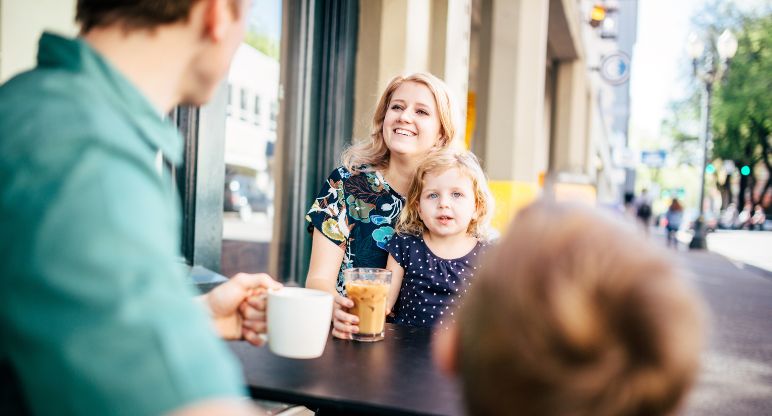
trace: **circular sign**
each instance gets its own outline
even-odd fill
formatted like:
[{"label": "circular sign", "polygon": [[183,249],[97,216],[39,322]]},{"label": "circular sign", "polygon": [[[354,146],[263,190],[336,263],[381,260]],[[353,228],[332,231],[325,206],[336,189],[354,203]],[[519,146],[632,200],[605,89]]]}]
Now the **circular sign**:
[{"label": "circular sign", "polygon": [[600,75],[606,82],[612,85],[619,85],[627,81],[630,75],[630,59],[628,55],[623,52],[616,52],[603,58],[600,67]]}]

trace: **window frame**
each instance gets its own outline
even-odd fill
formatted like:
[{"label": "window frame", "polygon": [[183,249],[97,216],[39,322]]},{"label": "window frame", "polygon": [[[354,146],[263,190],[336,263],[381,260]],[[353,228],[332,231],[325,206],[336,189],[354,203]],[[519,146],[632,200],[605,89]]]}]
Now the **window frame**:
[{"label": "window frame", "polygon": [[[303,285],[310,256],[310,239],[304,218],[318,187],[337,163],[341,151],[351,140],[353,121],[354,75],[358,28],[359,0],[284,0],[282,6],[282,27],[279,94],[274,173],[276,190],[274,203],[275,209],[268,273],[281,281]],[[233,99],[234,87],[223,81],[211,101],[205,107],[178,107],[171,115],[185,139],[184,161],[175,173],[182,204],[182,255],[189,266],[201,266],[219,273],[222,251],[223,192],[225,172],[223,139],[229,98]],[[240,117],[245,111],[239,106]]]}]

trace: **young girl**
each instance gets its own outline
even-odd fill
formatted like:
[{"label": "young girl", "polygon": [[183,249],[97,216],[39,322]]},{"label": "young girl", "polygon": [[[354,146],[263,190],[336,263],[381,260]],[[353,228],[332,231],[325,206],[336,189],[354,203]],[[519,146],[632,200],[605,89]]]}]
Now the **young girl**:
[{"label": "young girl", "polygon": [[313,233],[311,258],[306,286],[327,291],[335,295],[335,307],[332,332],[335,337],[348,339],[357,330],[358,318],[346,311],[355,304],[345,296],[342,270],[354,267],[386,267],[385,243],[394,235],[394,227],[404,204],[404,196],[420,161],[431,151],[448,147],[456,133],[453,104],[449,90],[443,82],[430,74],[417,73],[405,77],[399,76],[392,79],[379,100],[373,119],[373,129],[369,139],[356,143],[346,150],[342,157],[343,165],[334,170],[323,184],[306,218]]},{"label": "young girl", "polygon": [[385,245],[389,255],[386,268],[392,271],[392,285],[388,300],[389,310],[396,304],[393,323],[411,326],[432,326],[436,323],[442,325],[453,320],[454,307],[458,297],[464,294],[477,269],[478,259],[487,247],[487,234],[492,203],[485,176],[475,156],[470,152],[456,152],[448,150],[430,154],[419,166],[411,184],[406,205],[397,224],[398,235]]}]

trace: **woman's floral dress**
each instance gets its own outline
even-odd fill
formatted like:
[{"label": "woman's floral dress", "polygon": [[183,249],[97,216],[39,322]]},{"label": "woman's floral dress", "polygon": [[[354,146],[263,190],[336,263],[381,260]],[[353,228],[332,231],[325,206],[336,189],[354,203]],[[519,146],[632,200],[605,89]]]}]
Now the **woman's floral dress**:
[{"label": "woman's floral dress", "polygon": [[380,173],[369,171],[364,166],[354,174],[342,167],[336,168],[324,182],[321,189],[306,216],[310,233],[314,228],[345,251],[338,275],[337,289],[340,294],[345,295],[345,289],[343,279],[343,270],[355,267],[385,267],[388,256],[384,246],[394,234],[394,226],[404,205],[404,198],[391,188]]}]

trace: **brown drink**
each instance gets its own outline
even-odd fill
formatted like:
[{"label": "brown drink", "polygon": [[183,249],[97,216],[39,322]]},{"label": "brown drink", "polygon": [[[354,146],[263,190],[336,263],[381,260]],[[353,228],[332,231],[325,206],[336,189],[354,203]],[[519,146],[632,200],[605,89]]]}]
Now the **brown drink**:
[{"label": "brown drink", "polygon": [[359,268],[344,271],[347,296],[352,299],[355,305],[349,312],[359,317],[359,332],[353,335],[353,339],[359,341],[377,341],[383,339],[387,297],[391,278],[391,272],[384,269],[371,269]]}]

